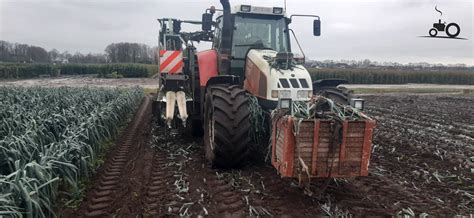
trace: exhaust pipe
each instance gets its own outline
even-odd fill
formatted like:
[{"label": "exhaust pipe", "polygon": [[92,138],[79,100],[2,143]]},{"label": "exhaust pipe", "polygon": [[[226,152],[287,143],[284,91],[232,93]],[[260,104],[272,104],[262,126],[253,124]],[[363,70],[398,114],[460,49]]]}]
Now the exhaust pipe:
[{"label": "exhaust pipe", "polygon": [[221,4],[222,4],[224,13],[226,12],[226,11],[230,13],[230,5],[229,0],[220,0]]},{"label": "exhaust pipe", "polygon": [[222,3],[223,11],[223,23],[222,32],[221,53],[219,59],[220,63],[219,66],[220,70],[224,75],[228,75],[230,70],[230,64],[231,50],[232,42],[231,44],[232,31],[233,27],[231,21],[231,12],[229,0],[220,0],[221,5]]}]

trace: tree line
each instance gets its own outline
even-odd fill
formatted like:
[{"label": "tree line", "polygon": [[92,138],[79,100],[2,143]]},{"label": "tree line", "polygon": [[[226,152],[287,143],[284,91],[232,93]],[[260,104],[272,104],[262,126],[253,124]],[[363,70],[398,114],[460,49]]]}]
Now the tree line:
[{"label": "tree line", "polygon": [[151,47],[147,45],[138,43],[130,43],[126,42],[114,43],[107,45],[103,53],[93,53],[83,54],[79,52],[72,54],[70,52],[66,51],[61,52],[56,49],[52,49],[48,51],[42,47],[25,44],[8,42],[0,40],[0,62],[15,63],[48,63],[65,64],[69,63],[78,64],[89,64],[112,63],[135,63],[150,64],[154,63],[154,60],[156,48]]}]

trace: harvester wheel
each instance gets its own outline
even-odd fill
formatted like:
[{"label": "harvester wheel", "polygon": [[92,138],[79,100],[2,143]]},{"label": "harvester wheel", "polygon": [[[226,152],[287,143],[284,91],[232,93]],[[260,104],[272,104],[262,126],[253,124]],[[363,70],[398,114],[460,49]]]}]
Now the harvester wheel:
[{"label": "harvester wheel", "polygon": [[213,166],[221,168],[234,168],[242,166],[246,162],[249,155],[250,143],[249,130],[251,129],[248,106],[249,102],[248,97],[244,89],[236,85],[231,86],[213,86],[208,89],[206,96],[204,127],[204,140],[206,157]]},{"label": "harvester wheel", "polygon": [[163,108],[161,107],[163,107],[162,103],[157,101],[153,101],[152,104],[152,114],[154,119],[156,119],[158,125],[160,126],[164,126],[165,123],[164,122],[162,118],[162,114]]},{"label": "harvester wheel", "polygon": [[351,91],[344,87],[325,87],[323,90],[319,91],[321,95],[322,95],[338,103],[345,105],[349,104],[349,100],[352,93]]}]

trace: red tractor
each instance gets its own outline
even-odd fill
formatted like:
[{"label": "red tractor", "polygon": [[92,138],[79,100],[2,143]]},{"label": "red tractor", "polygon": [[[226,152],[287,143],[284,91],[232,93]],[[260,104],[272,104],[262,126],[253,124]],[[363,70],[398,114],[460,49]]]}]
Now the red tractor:
[{"label": "red tractor", "polygon": [[[303,65],[305,59],[295,57],[290,41],[291,36],[297,38],[289,26],[295,17],[314,17],[312,29],[315,36],[319,36],[321,31],[321,22],[319,17],[314,15],[297,15],[287,16],[284,7],[260,7],[248,5],[238,5],[232,8],[228,0],[221,0],[222,9],[210,8],[205,11],[201,21],[190,21],[168,18],[158,19],[161,25],[158,62],[160,66],[158,97],[154,103],[153,109],[161,124],[172,129],[191,129],[195,134],[203,136],[206,157],[213,166],[223,168],[236,168],[246,163],[253,151],[254,143],[249,135],[256,131],[255,123],[252,119],[253,108],[257,107],[265,118],[257,128],[268,130],[267,138],[273,142],[272,163],[283,176],[294,176],[293,170],[289,171],[289,167],[304,166],[316,169],[317,145],[328,161],[330,154],[341,153],[337,160],[343,163],[344,156],[351,156],[359,165],[359,172],[351,175],[366,175],[372,135],[373,121],[360,112],[363,108],[363,99],[353,98],[347,89],[338,87],[344,80],[337,79],[312,81],[310,74]],[[299,151],[299,140],[297,135],[275,130],[280,127],[288,131],[293,128],[287,126],[296,122],[295,105],[310,107],[310,102],[315,102],[316,95],[332,104],[320,105],[320,108],[332,108],[335,104],[350,108],[363,116],[360,121],[340,120],[340,130],[336,132],[342,140],[324,144],[315,135],[325,140],[327,136],[324,131],[331,131],[333,121],[325,121],[319,118],[304,119],[299,122],[312,127],[299,133],[311,137],[310,150]],[[212,48],[198,53],[192,43],[200,41],[212,42]],[[181,25],[185,23],[201,25],[201,30],[194,32],[181,32]],[[345,155],[351,146],[356,148],[356,155]],[[272,114],[282,114],[278,123]],[[348,142],[352,133],[357,136],[355,141]],[[305,157],[298,159],[303,152],[309,152]],[[330,146],[334,149],[324,150],[322,146]],[[307,172],[310,177],[320,175]],[[278,142],[280,136],[287,141]]]}]

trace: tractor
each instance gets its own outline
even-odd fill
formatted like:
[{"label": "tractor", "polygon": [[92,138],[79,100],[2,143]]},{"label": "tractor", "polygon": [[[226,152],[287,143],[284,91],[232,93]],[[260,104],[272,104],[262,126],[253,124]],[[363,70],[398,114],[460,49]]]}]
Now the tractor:
[{"label": "tractor", "polygon": [[[454,23],[450,23],[447,25],[446,26],[446,22],[442,22],[440,18],[438,23],[434,23],[433,26],[434,27],[429,30],[429,35],[432,37],[436,37],[439,31],[440,32],[446,32],[447,35],[451,38],[456,38],[460,33],[460,28],[458,24]],[[448,30],[452,28],[456,28],[456,32],[452,33]]]},{"label": "tractor", "polygon": [[[290,111],[294,102],[309,103],[317,95],[341,105],[346,105],[360,112],[363,108],[364,100],[353,96],[351,90],[338,86],[348,81],[337,79],[318,80],[313,82],[309,72],[304,66],[305,57],[294,32],[289,26],[298,17],[313,17],[312,30],[314,36],[321,36],[321,18],[315,15],[286,15],[286,9],[281,7],[262,7],[250,5],[237,5],[232,8],[228,0],[220,0],[223,9],[212,7],[206,9],[200,21],[181,20],[173,18],[158,19],[161,28],[158,36],[159,48],[156,59],[159,65],[159,90],[153,105],[153,112],[158,117],[159,123],[168,129],[186,129],[203,138],[206,158],[213,167],[224,168],[234,168],[242,166],[251,156],[253,143],[249,135],[253,130],[250,107],[256,102],[268,121],[275,112],[281,110]],[[283,160],[283,156],[278,158],[275,135],[276,122],[263,122],[262,127],[272,132],[273,152],[274,165],[282,173],[288,165],[276,163]],[[364,125],[366,121],[362,121],[357,130],[361,130],[363,135],[364,151],[370,148],[372,125]],[[329,128],[329,124],[315,119],[307,124],[313,127],[309,132],[311,136],[318,135],[316,127]],[[293,152],[298,143],[294,135],[284,135],[288,142],[281,145]],[[208,50],[197,52],[194,43],[202,41],[211,42],[213,46]],[[194,32],[182,32],[182,24],[199,25],[201,30]],[[296,41],[302,57],[294,54],[291,42],[291,36]],[[340,124],[340,137],[351,127],[350,123]],[[287,161],[297,160],[297,156],[291,156]],[[323,146],[315,137],[313,143]],[[292,172],[284,171],[285,175],[293,176]],[[295,123],[291,118],[280,119]]]}]

